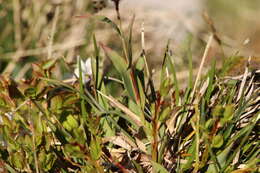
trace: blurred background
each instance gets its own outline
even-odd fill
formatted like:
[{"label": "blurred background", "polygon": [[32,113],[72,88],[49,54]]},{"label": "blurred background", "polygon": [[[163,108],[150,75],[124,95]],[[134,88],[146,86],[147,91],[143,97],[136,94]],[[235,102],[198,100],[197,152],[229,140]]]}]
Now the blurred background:
[{"label": "blurred background", "polygon": [[[147,56],[150,66],[158,72],[163,58],[167,40],[171,39],[171,48],[173,53],[174,61],[177,66],[178,76],[183,81],[187,76],[188,65],[185,50],[190,42],[194,63],[196,68],[200,62],[211,29],[207,22],[203,19],[202,15],[205,11],[213,22],[217,34],[223,43],[221,47],[216,43],[213,45],[208,59],[228,57],[234,55],[240,55],[244,57],[253,56],[260,57],[260,0],[214,0],[120,0],[120,12],[122,20],[122,25],[126,33],[131,19],[134,14],[135,15],[133,47],[135,59],[139,57],[141,53],[141,43],[140,36],[142,23],[144,23]],[[88,14],[109,16],[109,18],[118,23],[114,5],[112,1],[108,0],[48,0],[43,1],[31,0],[0,0],[0,74],[10,75],[16,80],[20,80],[25,77],[30,77],[31,63],[42,61],[52,58],[61,58],[65,59],[67,63],[75,64],[77,55],[85,59],[93,55],[92,35],[95,33],[98,42],[102,42],[113,49],[121,53],[121,49],[120,40],[110,26],[84,16],[88,16]],[[62,79],[69,77],[68,71],[61,67],[56,72],[57,78]],[[256,58],[259,66],[259,58]]]}]

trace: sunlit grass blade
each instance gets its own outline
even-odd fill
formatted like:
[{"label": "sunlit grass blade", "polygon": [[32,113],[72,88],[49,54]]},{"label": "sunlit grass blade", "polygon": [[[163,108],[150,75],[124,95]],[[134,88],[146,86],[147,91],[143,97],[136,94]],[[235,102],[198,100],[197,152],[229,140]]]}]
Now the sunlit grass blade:
[{"label": "sunlit grass blade", "polygon": [[128,67],[127,62],[125,62],[123,58],[114,51],[102,44],[101,45],[103,49],[107,55],[111,60],[114,66],[119,73],[122,78],[124,83],[124,87],[125,87],[131,99],[132,99],[137,102],[139,102],[139,95],[136,84],[134,74],[132,70],[127,68]]},{"label": "sunlit grass blade", "polygon": [[95,18],[110,25],[117,33],[119,36],[122,36],[122,33],[119,27],[111,20],[107,17],[103,16],[98,15],[100,16],[95,16]]},{"label": "sunlit grass blade", "polygon": [[99,93],[100,94],[107,99],[118,108],[124,112],[129,116],[132,122],[134,122],[137,127],[140,127],[144,125],[142,123],[139,116],[135,114],[130,110],[119,102],[110,96],[107,96],[102,93],[98,91]]},{"label": "sunlit grass blade", "polygon": [[[80,90],[80,94],[83,95],[84,95],[84,87],[83,78],[82,67],[81,62],[82,62],[79,56],[78,58],[78,65],[77,63],[79,70],[79,76]],[[81,109],[83,118],[85,123],[87,123],[88,119],[88,114],[86,110],[85,104],[85,100],[83,98],[81,101]]]},{"label": "sunlit grass blade", "polygon": [[169,52],[167,52],[166,57],[166,62],[167,66],[173,77],[173,81],[175,90],[174,92],[175,92],[176,105],[179,106],[180,104],[180,94],[178,81],[175,68],[174,64],[171,59],[171,56]]}]

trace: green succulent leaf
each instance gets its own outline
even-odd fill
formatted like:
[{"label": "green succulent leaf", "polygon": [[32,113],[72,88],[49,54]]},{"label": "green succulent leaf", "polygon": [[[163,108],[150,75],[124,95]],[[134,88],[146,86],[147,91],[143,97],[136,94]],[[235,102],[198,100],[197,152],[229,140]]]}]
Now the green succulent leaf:
[{"label": "green succulent leaf", "polygon": [[98,160],[101,156],[102,152],[101,143],[101,139],[98,137],[92,137],[92,139],[90,143],[90,152],[91,156],[94,160]]}]

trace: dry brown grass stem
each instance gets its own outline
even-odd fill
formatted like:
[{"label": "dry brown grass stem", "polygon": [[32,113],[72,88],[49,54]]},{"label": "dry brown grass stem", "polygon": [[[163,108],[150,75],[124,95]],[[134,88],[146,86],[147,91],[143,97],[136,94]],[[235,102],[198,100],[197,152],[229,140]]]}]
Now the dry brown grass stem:
[{"label": "dry brown grass stem", "polygon": [[235,101],[239,101],[242,96],[246,82],[248,71],[249,73],[249,66],[251,59],[251,57],[248,58],[248,63],[245,69],[245,70],[242,81],[241,85],[239,89],[239,94],[238,92],[237,100]]},{"label": "dry brown grass stem", "polygon": [[[18,57],[34,56],[39,55],[46,54],[46,51],[47,53],[49,47],[47,46],[48,47],[44,47],[33,49],[23,50],[19,50],[15,52],[13,52],[7,53],[2,55],[3,58],[12,57],[16,56],[16,54],[17,54],[21,55]],[[61,51],[73,48],[79,46],[84,45],[85,43],[85,39],[81,39],[76,41],[75,40],[64,43],[58,43],[52,46],[52,51]]]},{"label": "dry brown grass stem", "polygon": [[213,41],[213,34],[211,34],[207,43],[202,59],[200,65],[197,76],[195,81],[193,90],[191,94],[192,98],[193,97],[197,87],[198,83],[198,82],[200,79],[203,67],[205,63],[205,61],[210,49],[210,47]]},{"label": "dry brown grass stem", "polygon": [[142,124],[140,117],[134,113],[129,109],[125,106],[112,97],[110,96],[108,96],[99,91],[96,91],[105,98],[109,100],[113,105],[114,106],[118,108],[123,111],[126,115],[128,115],[129,118],[139,127],[143,126],[143,122]]},{"label": "dry brown grass stem", "polygon": [[[36,56],[37,55],[47,54],[49,47],[49,46],[45,47],[33,49],[25,50],[20,49],[15,52],[7,53],[2,55],[2,58],[6,58],[12,57],[12,59],[9,63],[7,67],[5,69],[3,73],[8,74],[10,74],[16,66],[16,62],[22,57]],[[75,41],[75,40],[68,42],[54,45],[53,47],[52,45],[52,52],[55,51],[61,51],[66,50],[80,46],[86,44],[85,39],[81,39],[83,40],[79,40]],[[21,77],[17,78],[20,79],[20,78]]]}]

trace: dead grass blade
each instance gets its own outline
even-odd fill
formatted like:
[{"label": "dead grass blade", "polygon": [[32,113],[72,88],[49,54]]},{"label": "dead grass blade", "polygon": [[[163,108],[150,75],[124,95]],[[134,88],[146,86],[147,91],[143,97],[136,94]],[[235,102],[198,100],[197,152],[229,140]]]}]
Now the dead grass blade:
[{"label": "dead grass blade", "polygon": [[99,91],[97,91],[97,92],[110,101],[113,105],[121,110],[128,115],[131,120],[139,127],[143,126],[143,125],[139,116],[135,114],[125,106],[112,97],[110,96],[108,96]]}]

